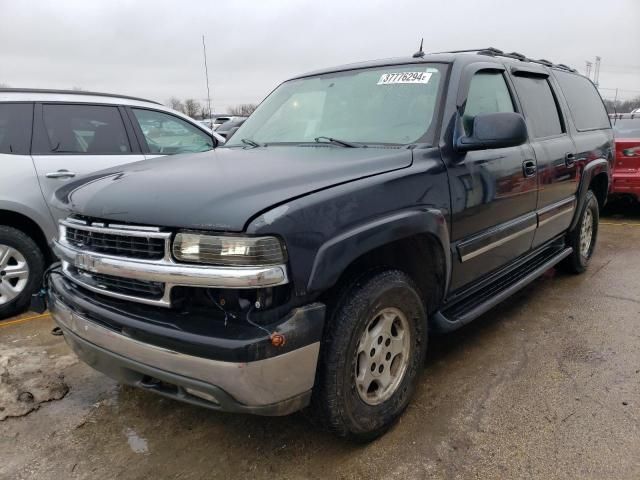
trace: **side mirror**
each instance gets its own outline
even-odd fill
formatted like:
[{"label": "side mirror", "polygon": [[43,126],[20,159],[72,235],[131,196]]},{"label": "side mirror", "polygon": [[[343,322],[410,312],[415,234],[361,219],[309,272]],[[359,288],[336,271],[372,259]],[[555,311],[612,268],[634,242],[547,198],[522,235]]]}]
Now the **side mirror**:
[{"label": "side mirror", "polygon": [[473,123],[472,136],[466,136],[462,135],[456,138],[455,143],[455,147],[457,151],[461,152],[494,148],[501,148],[521,145],[527,141],[527,129],[525,121],[521,114],[512,112],[499,112],[497,113],[491,113],[479,114],[474,117]]}]

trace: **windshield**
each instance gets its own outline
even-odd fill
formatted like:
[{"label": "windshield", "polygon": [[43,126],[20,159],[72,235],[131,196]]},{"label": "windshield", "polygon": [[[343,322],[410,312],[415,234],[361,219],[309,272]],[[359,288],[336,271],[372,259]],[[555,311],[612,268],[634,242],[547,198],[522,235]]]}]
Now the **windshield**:
[{"label": "windshield", "polygon": [[614,130],[614,134],[616,138],[640,138],[640,114],[637,118],[621,119],[613,119],[612,121]]},{"label": "windshield", "polygon": [[247,146],[242,140],[247,139],[259,144],[290,143],[296,144],[328,139],[333,139],[360,144],[406,144],[420,142],[431,143],[435,114],[441,93],[445,66],[440,64],[411,64],[333,73],[289,81],[282,84],[269,96],[240,128],[225,146]]}]

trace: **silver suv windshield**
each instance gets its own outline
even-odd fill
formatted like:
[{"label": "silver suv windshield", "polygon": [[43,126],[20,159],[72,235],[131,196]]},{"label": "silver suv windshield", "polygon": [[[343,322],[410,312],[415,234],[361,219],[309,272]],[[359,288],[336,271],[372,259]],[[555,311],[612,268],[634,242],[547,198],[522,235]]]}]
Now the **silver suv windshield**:
[{"label": "silver suv windshield", "polygon": [[225,146],[247,146],[247,140],[260,145],[328,142],[338,146],[340,142],[360,145],[387,144],[403,145],[418,142],[431,143],[432,130],[442,88],[446,65],[421,63],[355,70],[326,74],[288,81],[279,86],[259,107],[234,135]]}]

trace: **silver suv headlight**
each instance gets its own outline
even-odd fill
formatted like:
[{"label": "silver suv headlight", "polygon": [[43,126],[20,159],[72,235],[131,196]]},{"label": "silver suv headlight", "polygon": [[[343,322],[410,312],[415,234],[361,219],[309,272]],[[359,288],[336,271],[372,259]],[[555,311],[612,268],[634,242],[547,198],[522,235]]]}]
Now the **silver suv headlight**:
[{"label": "silver suv headlight", "polygon": [[182,261],[224,266],[251,266],[280,265],[286,263],[286,250],[279,239],[271,236],[259,237],[205,235],[192,233],[177,233],[173,243],[173,254],[177,260]]}]

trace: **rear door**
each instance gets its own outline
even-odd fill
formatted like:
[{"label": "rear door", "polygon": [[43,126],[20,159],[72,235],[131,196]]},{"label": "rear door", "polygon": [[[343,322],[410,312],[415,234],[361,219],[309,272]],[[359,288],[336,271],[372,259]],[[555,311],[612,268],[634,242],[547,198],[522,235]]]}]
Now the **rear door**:
[{"label": "rear door", "polygon": [[0,177],[0,210],[22,213],[38,223],[49,240],[55,236],[55,226],[42,195],[30,154],[33,112],[34,106],[32,102],[1,102],[0,107],[0,166],[2,173]]},{"label": "rear door", "polygon": [[[48,203],[54,192],[70,179],[115,166],[145,159],[136,140],[133,138],[132,129],[126,126],[128,121],[122,109],[118,105],[58,103],[40,103],[35,106],[34,119],[34,134],[32,155],[41,188]],[[56,219],[66,214],[49,205],[52,214]]]},{"label": "rear door", "polygon": [[535,153],[538,173],[538,196],[536,209],[539,217],[539,225],[534,237],[534,248],[566,230],[570,224],[576,204],[577,177],[576,148],[567,130],[566,120],[561,113],[558,94],[552,87],[548,72],[540,67],[514,67],[511,72],[516,92],[524,112],[529,134],[530,143]]}]

